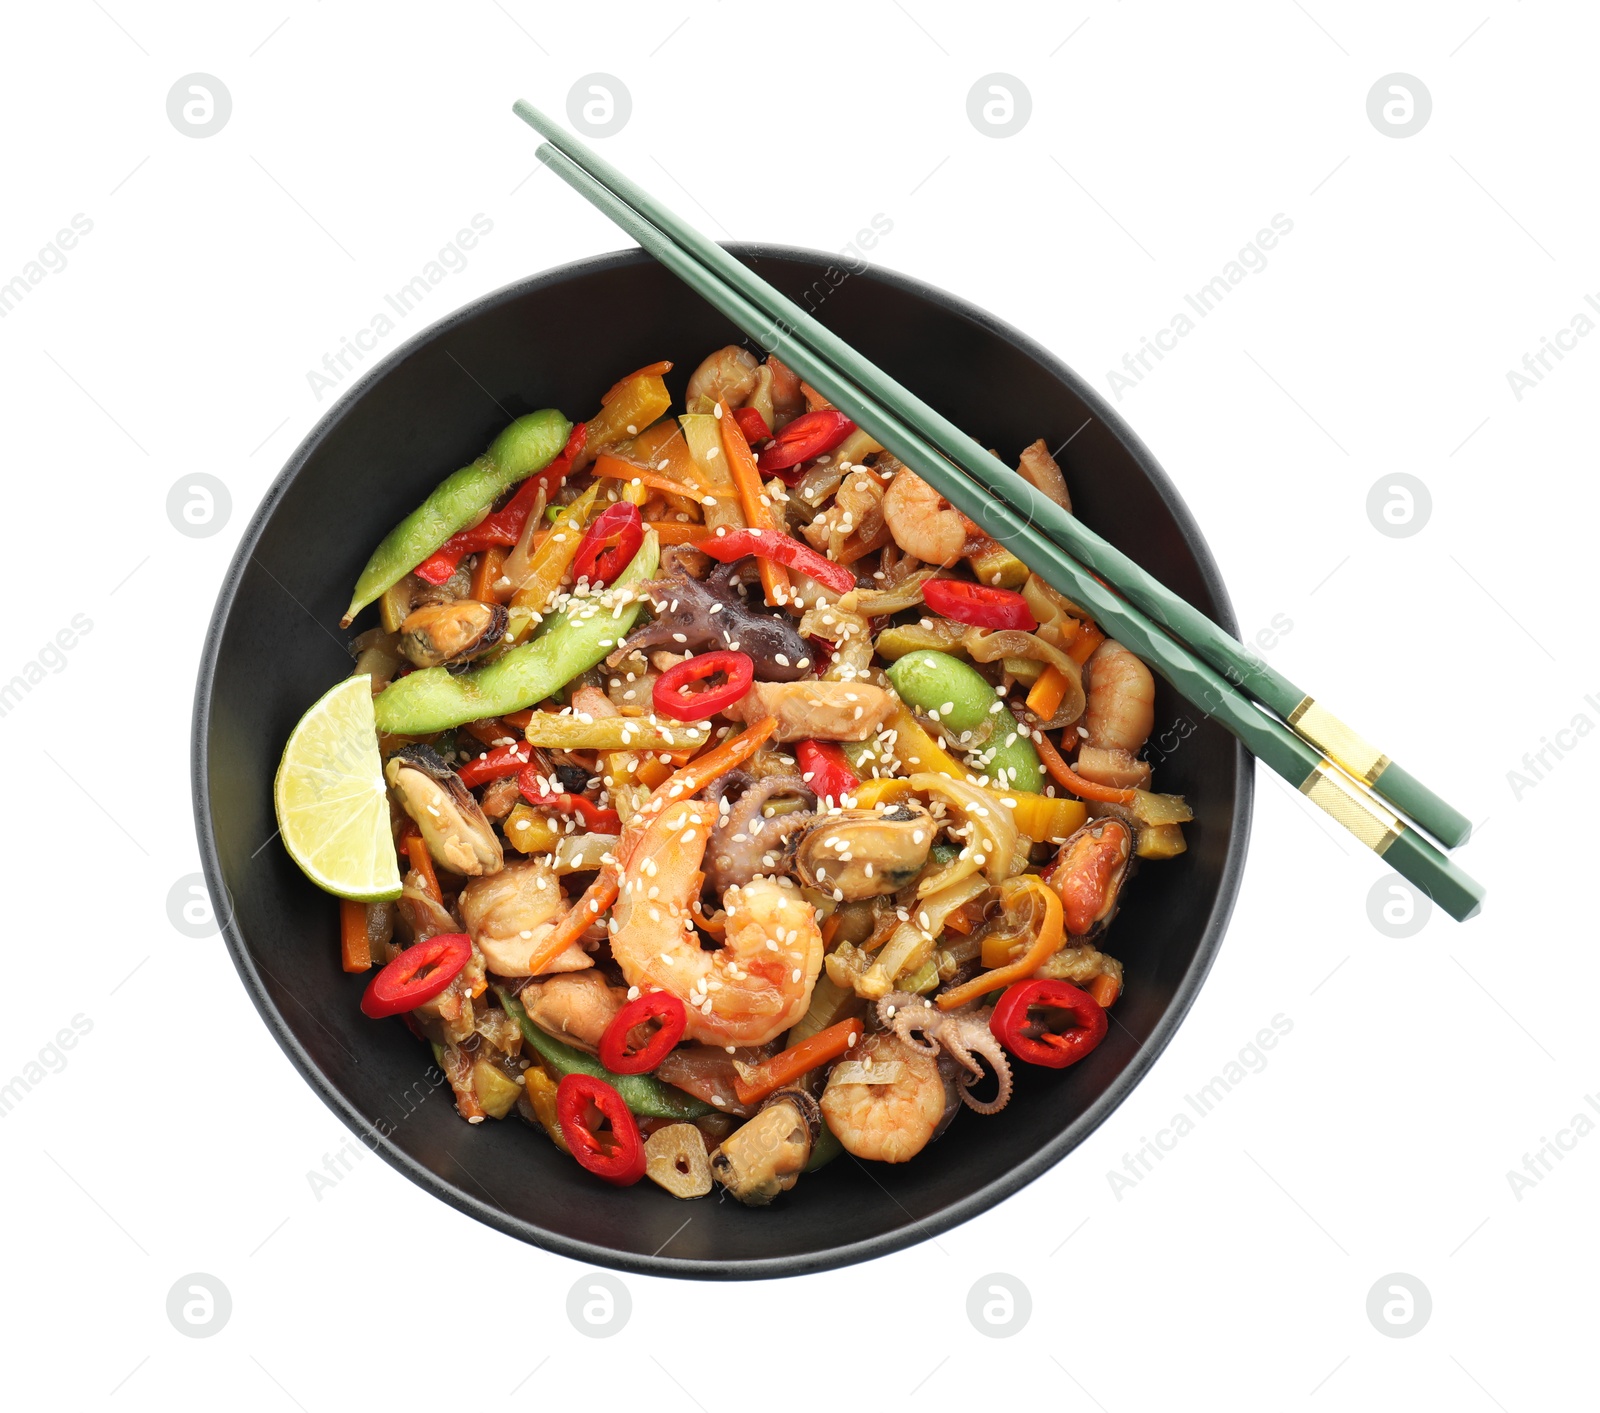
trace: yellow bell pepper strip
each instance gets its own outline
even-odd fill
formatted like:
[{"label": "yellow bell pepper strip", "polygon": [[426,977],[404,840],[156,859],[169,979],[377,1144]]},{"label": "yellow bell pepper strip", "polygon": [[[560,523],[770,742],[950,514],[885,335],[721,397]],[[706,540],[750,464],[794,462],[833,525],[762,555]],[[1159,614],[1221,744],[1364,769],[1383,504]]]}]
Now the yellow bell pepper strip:
[{"label": "yellow bell pepper strip", "polygon": [[[1035,842],[1044,843],[1063,841],[1083,825],[1087,817],[1087,808],[1080,800],[1062,797],[1051,797],[1028,792],[992,789],[988,791],[1008,810],[1019,834]],[[870,808],[904,799],[911,791],[910,783],[902,778],[882,777],[862,781],[852,795],[856,808]],[[965,773],[952,778],[967,780]]]},{"label": "yellow bell pepper strip", "polygon": [[[782,528],[765,492],[756,460],[726,401],[722,399],[718,404],[719,429],[722,448],[747,527],[782,534]],[[758,560],[761,581],[768,606],[781,606],[789,601],[792,586],[786,568],[769,558]]]},{"label": "yellow bell pepper strip", "polygon": [[443,480],[419,507],[401,521],[378,545],[359,577],[341,625],[347,627],[358,613],[443,545],[457,532],[473,524],[511,487],[542,470],[563,450],[573,427],[559,411],[546,409],[517,418],[499,435],[483,455]]},{"label": "yellow bell pepper strip", "polygon": [[597,483],[568,505],[557,512],[548,537],[539,545],[528,562],[528,569],[512,597],[511,606],[514,616],[520,611],[527,614],[542,613],[559,590],[563,580],[577,553],[588,518],[595,509],[600,487]]},{"label": "yellow bell pepper strip", "polygon": [[1016,791],[1005,790],[996,792],[1003,801],[1016,801],[1011,815],[1019,833],[1032,841],[1041,843],[1062,842],[1081,827],[1087,818],[1087,808],[1080,800]]},{"label": "yellow bell pepper strip", "polygon": [[933,771],[964,782],[973,777],[973,773],[946,751],[916,720],[907,706],[902,701],[887,725],[887,731],[895,732],[894,755],[897,760],[914,772]]},{"label": "yellow bell pepper strip", "polygon": [[638,434],[661,418],[668,410],[671,400],[660,372],[652,371],[662,365],[652,365],[620,381],[603,397],[601,410],[589,420],[586,444],[574,463],[574,470],[582,470],[601,453]]},{"label": "yellow bell pepper strip", "polygon": [[1030,976],[1064,944],[1063,911],[1060,898],[1036,875],[1025,875],[1019,879],[1008,880],[1002,891],[1014,895],[1023,891],[1033,893],[1042,900],[1046,912],[1043,925],[1023,954],[1010,964],[982,973],[963,984],[939,995],[935,1000],[941,1010],[955,1009],[987,994]]},{"label": "yellow bell pepper strip", "polygon": [[486,666],[455,675],[442,667],[422,669],[394,681],[373,700],[379,732],[403,735],[426,735],[492,716],[501,716],[544,700],[573,678],[597,665],[626,637],[642,607],[629,590],[654,575],[659,561],[659,546],[653,534],[646,534],[639,550],[613,586],[599,596],[577,599],[545,622],[541,636],[518,645]]}]

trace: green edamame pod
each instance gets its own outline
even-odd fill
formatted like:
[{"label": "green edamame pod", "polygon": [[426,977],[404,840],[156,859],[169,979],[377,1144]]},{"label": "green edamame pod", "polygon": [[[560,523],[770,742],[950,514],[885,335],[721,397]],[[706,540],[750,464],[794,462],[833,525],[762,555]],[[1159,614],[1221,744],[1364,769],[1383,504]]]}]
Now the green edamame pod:
[{"label": "green edamame pod", "polygon": [[715,1113],[713,1107],[648,1075],[618,1075],[608,1070],[592,1057],[554,1039],[532,1022],[514,996],[505,988],[495,987],[502,1006],[516,1021],[526,1041],[561,1079],[572,1073],[582,1073],[604,1081],[615,1089],[633,1114],[645,1118],[687,1120]]},{"label": "green edamame pod", "polygon": [[1041,792],[1046,774],[1031,740],[997,695],[989,682],[972,666],[948,654],[930,650],[918,650],[905,654],[886,673],[901,699],[914,710],[936,718],[958,743],[962,733],[973,733],[970,764],[978,775],[988,775],[995,785],[1033,793]]},{"label": "green edamame pod", "polygon": [[[382,733],[425,736],[469,722],[521,710],[545,699],[575,677],[597,665],[625,638],[641,609],[635,601],[620,609],[592,608],[588,599],[549,618],[540,636],[514,648],[486,666],[456,675],[443,666],[419,670],[394,681],[374,699],[377,728]],[[659,563],[659,543],[655,530],[648,530],[632,561],[612,586],[621,589],[652,577]]]},{"label": "green edamame pod", "polygon": [[572,426],[558,410],[545,409],[517,418],[495,440],[483,455],[446,478],[419,507],[397,524],[376,548],[360,576],[340,626],[348,626],[358,612],[441,547],[452,535],[474,523],[505,491],[544,468],[563,449]]}]

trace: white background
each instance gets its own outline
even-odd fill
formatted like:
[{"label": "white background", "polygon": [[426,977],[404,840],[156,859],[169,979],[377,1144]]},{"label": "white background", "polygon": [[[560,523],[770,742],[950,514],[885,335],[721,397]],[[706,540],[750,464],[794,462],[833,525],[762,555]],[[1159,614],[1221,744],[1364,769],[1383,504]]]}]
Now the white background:
[{"label": "white background", "polygon": [[[20,671],[80,612],[93,628],[1,723],[9,773],[3,831],[13,917],[0,1079],[19,1072],[78,1013],[93,1029],[4,1119],[6,1397],[124,1408],[587,1405],[622,1394],[665,1410],[803,1397],[874,1406],[1022,1398],[1108,1413],[1179,1406],[1518,1409],[1586,1403],[1600,1137],[1585,1138],[1518,1201],[1506,1176],[1600,1089],[1590,882],[1595,872],[1593,735],[1517,798],[1506,772],[1579,713],[1600,724],[1592,594],[1594,337],[1518,401],[1505,375],[1598,292],[1593,9],[1549,4],[936,4],[393,5],[69,3],[8,8],[0,115],[8,133],[1,283],[82,212],[94,229],[0,324],[10,611],[0,614],[0,679]],[[873,259],[978,301],[1098,382],[1280,212],[1293,233],[1118,406],[1177,481],[1215,550],[1246,631],[1292,619],[1271,658],[1480,822],[1461,860],[1491,891],[1482,917],[1393,940],[1369,921],[1368,894],[1386,870],[1264,773],[1247,873],[1227,944],[1188,1022],[1131,1099],[1068,1161],[989,1215],[874,1265],[743,1289],[629,1277],[631,1323],[602,1345],[574,1331],[564,1305],[581,1267],[480,1228],[369,1157],[317,1201],[306,1176],[349,1137],[276,1049],[217,938],[188,939],[168,922],[168,891],[198,868],[187,790],[190,687],[215,590],[251,509],[321,411],[305,376],[480,211],[494,229],[382,350],[455,307],[520,277],[624,242],[533,160],[534,137],[508,110],[519,94],[559,114],[576,79],[599,70],[623,80],[634,112],[604,153],[712,233],[838,250],[878,212],[894,222]],[[1106,1177],[1278,1013],[1294,1028],[1250,1077],[1120,1201]],[[192,1271],[226,1284],[234,1312],[215,1339],[183,1338],[164,1313],[168,1288]],[[968,1288],[998,1270],[1032,1291],[1029,1326],[997,1345],[967,1321]],[[984,137],[967,118],[967,91],[990,72],[1015,75],[1032,94],[1032,119],[1012,138]],[[1425,1283],[1434,1313],[1415,1338],[1385,1339],[1366,1317],[1367,1291],[1390,1271]],[[1396,70],[1423,80],[1434,112],[1415,137],[1385,137],[1367,118],[1368,89]],[[1369,487],[1404,470],[1432,492],[1431,519],[1409,539],[1380,535],[1365,512]],[[180,134],[165,112],[173,82],[198,70],[228,87],[232,119],[204,141]],[[190,539],[168,523],[168,489],[199,471],[224,481],[233,507],[219,534]]]}]

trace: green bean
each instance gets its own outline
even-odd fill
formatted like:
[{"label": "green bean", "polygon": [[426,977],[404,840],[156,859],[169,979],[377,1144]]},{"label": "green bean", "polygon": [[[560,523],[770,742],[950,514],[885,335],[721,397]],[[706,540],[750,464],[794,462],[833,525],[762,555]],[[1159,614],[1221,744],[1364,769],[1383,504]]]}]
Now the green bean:
[{"label": "green bean", "polygon": [[599,1079],[615,1088],[630,1111],[639,1117],[687,1120],[717,1112],[710,1105],[648,1075],[618,1075],[606,1069],[596,1059],[553,1038],[532,1022],[519,1002],[507,989],[497,986],[495,990],[508,1014],[516,1021],[528,1045],[537,1052],[560,1079],[572,1073],[583,1073]]},{"label": "green bean", "polygon": [[[379,732],[422,737],[469,722],[520,710],[538,703],[605,658],[628,634],[643,605],[634,601],[619,609],[606,609],[586,597],[547,619],[539,636],[517,646],[486,666],[455,675],[443,666],[418,670],[392,682],[373,701]],[[611,588],[622,589],[653,576],[659,561],[659,541],[653,529],[647,531],[636,555]]]},{"label": "green bean", "polygon": [[907,706],[938,721],[948,731],[951,743],[971,752],[968,763],[979,776],[987,775],[995,785],[1035,793],[1041,792],[1046,775],[1031,740],[986,679],[970,665],[946,653],[918,649],[901,657],[886,673],[895,689]]},{"label": "green bean", "polygon": [[484,454],[440,483],[420,506],[396,525],[376,548],[358,580],[349,606],[340,624],[348,627],[356,614],[445,544],[455,533],[475,523],[505,491],[543,469],[563,449],[572,425],[557,410],[545,409],[517,418],[498,436]]}]

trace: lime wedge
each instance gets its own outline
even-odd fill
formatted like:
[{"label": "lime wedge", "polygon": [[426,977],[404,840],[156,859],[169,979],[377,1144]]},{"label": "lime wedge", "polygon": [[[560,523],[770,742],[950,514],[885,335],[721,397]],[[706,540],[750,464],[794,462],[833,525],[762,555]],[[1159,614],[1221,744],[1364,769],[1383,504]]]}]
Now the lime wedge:
[{"label": "lime wedge", "polygon": [[365,674],[340,682],[309,709],[289,736],[275,781],[274,800],[282,840],[292,858],[315,884],[336,896],[366,902],[397,899],[402,891],[378,746],[370,677]]}]

